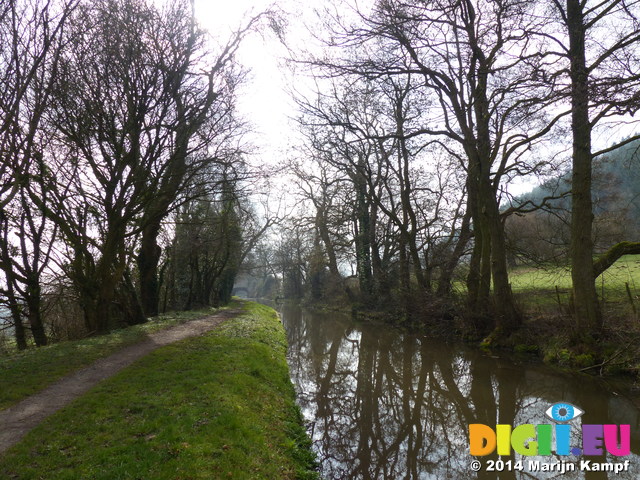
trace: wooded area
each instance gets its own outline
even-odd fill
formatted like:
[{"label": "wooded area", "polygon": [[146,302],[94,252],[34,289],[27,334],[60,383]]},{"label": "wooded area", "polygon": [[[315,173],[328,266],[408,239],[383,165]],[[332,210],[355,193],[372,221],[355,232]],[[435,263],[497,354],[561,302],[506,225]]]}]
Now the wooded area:
[{"label": "wooded area", "polygon": [[37,346],[48,344],[47,333],[70,338],[106,332],[115,327],[144,322],[161,308],[186,309],[228,302],[236,273],[252,239],[262,229],[243,192],[242,182],[250,175],[244,157],[246,125],[235,114],[237,91],[245,73],[234,57],[243,38],[262,21],[263,14],[250,19],[217,48],[196,21],[192,3],[186,0],[160,6],[143,0],[57,1],[7,0],[0,5],[0,291],[1,302],[9,309],[18,347],[26,348],[28,330]]},{"label": "wooded area", "polygon": [[[318,11],[313,48],[287,42],[287,30],[268,11],[253,17],[216,48],[196,20],[192,3],[186,0],[162,6],[143,0],[58,0],[54,2],[10,0],[0,6],[0,296],[9,312],[19,348],[25,348],[29,332],[37,345],[47,344],[47,328],[81,336],[142,322],[162,311],[226,303],[240,269],[281,285],[280,296],[330,302],[344,296],[357,308],[388,310],[413,323],[452,328],[452,319],[461,319],[465,329],[490,341],[504,339],[520,328],[527,315],[513,296],[509,266],[526,260],[569,264],[572,272],[571,312],[576,342],[593,345],[602,333],[603,314],[594,282],[621,255],[637,252],[638,228],[624,230],[631,236],[601,236],[601,213],[592,196],[599,179],[594,159],[638,146],[632,118],[640,106],[640,1],[500,0],[375,1],[368,5],[337,0]],[[283,170],[294,187],[293,213],[279,222],[275,238],[261,237],[275,222],[257,215],[245,192],[253,174],[245,159],[247,125],[236,115],[237,93],[247,71],[234,59],[243,38],[265,21],[289,47],[291,64],[307,79],[294,93],[302,138],[289,150]],[[567,183],[542,195],[514,198],[510,186],[534,179],[544,185]],[[526,234],[544,224],[548,234],[533,247]],[[603,147],[593,136],[613,132],[619,135]],[[82,317],[80,326],[67,319]]]},{"label": "wooded area", "polygon": [[[571,306],[575,342],[591,345],[601,335],[603,319],[595,284],[596,277],[622,254],[638,252],[633,237],[594,247],[592,184],[599,179],[592,169],[596,157],[637,144],[632,118],[640,106],[639,1],[479,0],[410,2],[387,0],[366,5],[342,1],[324,10],[315,32],[323,51],[295,49],[296,65],[314,79],[314,89],[300,88],[296,97],[302,112],[298,122],[306,140],[290,170],[305,206],[279,249],[288,295],[299,295],[305,282],[312,298],[329,298],[336,293],[336,273],[353,265],[360,295],[354,295],[353,281],[342,284],[366,308],[398,308],[417,323],[432,322],[435,315],[451,326],[451,316],[462,316],[466,328],[498,342],[519,328],[525,314],[512,293],[508,266],[518,242],[518,228],[537,216],[547,215],[549,203],[564,198],[568,210],[562,260],[571,267],[573,283]],[[566,187],[535,201],[511,195],[509,185],[534,177],[549,182],[568,176]],[[615,128],[628,134],[595,149],[591,143],[596,131],[610,136]],[[451,310],[453,289],[464,298],[464,309]]]}]

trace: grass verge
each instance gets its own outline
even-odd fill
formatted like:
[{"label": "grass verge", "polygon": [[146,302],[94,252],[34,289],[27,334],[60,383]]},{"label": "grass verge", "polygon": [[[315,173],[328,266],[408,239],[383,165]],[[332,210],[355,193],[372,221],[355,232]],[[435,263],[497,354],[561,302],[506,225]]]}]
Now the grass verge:
[{"label": "grass verge", "polygon": [[0,411],[41,390],[61,378],[125,347],[142,341],[148,334],[191,320],[213,314],[218,310],[210,308],[191,312],[178,312],[157,317],[145,324],[117,330],[108,335],[97,336],[75,341],[66,341],[39,348],[34,348],[0,358]]},{"label": "grass verge", "polygon": [[269,479],[317,478],[307,436],[301,424],[285,357],[286,341],[283,329],[273,309],[248,302],[243,314],[204,336],[179,342],[156,350],[48,419],[0,458],[0,477],[19,479],[210,479],[214,478]]},{"label": "grass verge", "polygon": [[571,312],[571,276],[569,267],[551,267],[547,268],[519,267],[509,273],[513,290],[527,317],[524,326],[510,338],[516,352],[535,353],[547,363],[571,370],[577,370],[599,374],[621,374],[630,375],[636,380],[640,379],[640,329],[637,324],[640,311],[640,255],[625,255],[595,280],[604,319],[603,329],[598,338],[596,345],[576,343],[575,339],[579,337],[579,328]]}]

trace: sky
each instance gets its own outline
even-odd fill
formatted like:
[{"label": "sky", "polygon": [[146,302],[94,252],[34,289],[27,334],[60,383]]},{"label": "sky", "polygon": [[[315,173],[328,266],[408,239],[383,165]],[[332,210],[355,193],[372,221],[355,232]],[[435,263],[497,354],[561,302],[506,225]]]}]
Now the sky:
[{"label": "sky", "polygon": [[[249,80],[239,95],[239,112],[252,126],[254,130],[250,141],[256,148],[255,154],[248,160],[253,164],[276,165],[290,154],[290,145],[294,141],[296,127],[291,120],[296,111],[294,104],[288,92],[295,83],[297,88],[304,79],[294,77],[290,70],[284,65],[288,51],[271,32],[251,34],[244,40],[237,57],[241,64],[250,70]],[[230,37],[233,31],[243,24],[247,18],[276,5],[273,0],[236,0],[232,1],[210,0],[195,0],[196,15],[199,23],[221,42]],[[305,29],[304,20],[312,21],[314,9],[327,3],[319,0],[278,0],[276,7],[283,12],[287,21],[287,41],[296,47],[306,43],[309,35]],[[531,190],[534,186],[530,179],[518,179],[509,186],[510,193],[517,195]]]},{"label": "sky", "polygon": [[[273,165],[290,155],[290,146],[295,136],[296,127],[290,118],[296,114],[294,103],[287,91],[305,81],[300,77],[294,77],[290,70],[284,65],[288,52],[272,32],[252,33],[245,39],[238,53],[237,59],[251,72],[247,83],[239,96],[239,113],[254,127],[251,142],[257,149],[250,162]],[[222,42],[253,15],[273,7],[283,12],[287,22],[287,42],[296,46],[307,43],[310,34],[305,29],[304,23],[314,18],[314,10],[327,4],[326,0],[194,0],[198,22]],[[617,125],[611,129],[603,129],[594,133],[593,142],[595,149],[603,148],[635,132],[637,128]],[[531,190],[538,181],[530,178],[521,178],[511,183],[508,188],[511,194],[517,195]]]},{"label": "sky", "polygon": [[[252,33],[244,39],[237,56],[240,63],[250,70],[247,83],[241,91],[238,108],[241,115],[252,125],[254,132],[251,142],[257,147],[256,155],[257,161],[269,164],[277,162],[286,152],[288,141],[288,133],[293,127],[288,117],[295,114],[293,104],[286,87],[291,83],[291,75],[283,64],[288,51],[270,31]],[[232,32],[244,23],[246,19],[269,8],[274,3],[266,0],[236,0],[232,1],[208,0],[196,0],[195,5],[198,22],[222,42],[231,36]],[[309,3],[297,0],[280,0],[277,7],[289,15],[295,12],[294,18],[299,18],[299,13],[303,10],[309,10]]]}]

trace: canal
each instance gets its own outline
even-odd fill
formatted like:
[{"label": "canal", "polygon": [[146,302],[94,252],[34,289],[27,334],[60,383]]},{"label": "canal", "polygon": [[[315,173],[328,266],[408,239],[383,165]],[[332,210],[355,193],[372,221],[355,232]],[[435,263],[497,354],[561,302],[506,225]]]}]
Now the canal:
[{"label": "canal", "polygon": [[[280,311],[289,341],[288,361],[299,403],[325,479],[519,479],[542,478],[584,479],[640,479],[639,437],[640,413],[633,402],[615,388],[599,379],[579,374],[566,374],[526,361],[500,358],[480,351],[414,334],[384,325],[355,322],[348,316],[334,313],[312,313],[286,305]],[[511,456],[471,456],[469,452],[469,424],[485,424],[495,429],[495,425],[556,424],[544,413],[557,402],[568,402],[585,413],[569,422],[571,449],[582,446],[582,424],[631,425],[631,455],[617,456],[606,453],[600,456],[556,455],[556,429],[551,438],[552,454],[543,456],[523,456],[512,451]],[[625,469],[618,472],[594,471],[598,467]]]}]

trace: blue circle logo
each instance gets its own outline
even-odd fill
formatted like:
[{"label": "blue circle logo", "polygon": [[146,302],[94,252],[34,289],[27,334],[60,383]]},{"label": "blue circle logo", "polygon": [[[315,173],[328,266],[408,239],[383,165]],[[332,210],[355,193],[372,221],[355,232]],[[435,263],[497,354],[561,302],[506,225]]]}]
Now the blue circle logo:
[{"label": "blue circle logo", "polygon": [[565,423],[573,420],[577,418],[585,412],[573,405],[565,402],[561,402],[553,405],[549,407],[545,413],[548,417],[557,422],[561,423]]}]

